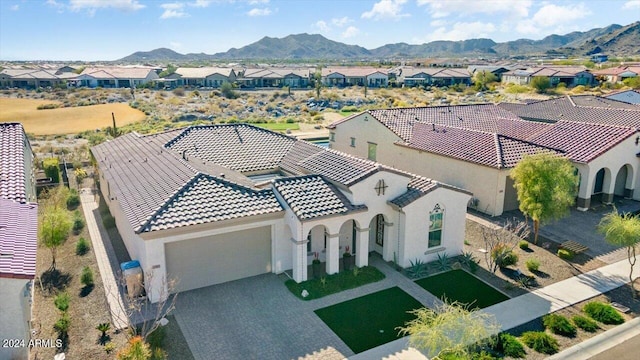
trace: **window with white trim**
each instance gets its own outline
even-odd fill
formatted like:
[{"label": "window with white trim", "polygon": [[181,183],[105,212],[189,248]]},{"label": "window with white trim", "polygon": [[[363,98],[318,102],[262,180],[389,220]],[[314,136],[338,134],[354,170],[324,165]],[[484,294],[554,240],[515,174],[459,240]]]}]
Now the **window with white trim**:
[{"label": "window with white trim", "polygon": [[440,246],[442,242],[443,228],[443,223],[444,209],[441,208],[439,204],[436,204],[434,208],[430,213],[429,218],[429,223],[428,246],[430,248]]}]

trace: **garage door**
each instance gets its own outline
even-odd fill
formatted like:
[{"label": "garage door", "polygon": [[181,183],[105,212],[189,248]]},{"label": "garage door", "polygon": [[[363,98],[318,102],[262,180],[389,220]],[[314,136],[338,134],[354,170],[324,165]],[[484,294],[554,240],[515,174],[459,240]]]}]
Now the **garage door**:
[{"label": "garage door", "polygon": [[165,244],[165,252],[167,272],[170,279],[177,279],[176,291],[184,291],[221,283],[270,272],[271,268],[271,228],[267,226],[252,229],[228,233],[207,237],[169,243]]}]

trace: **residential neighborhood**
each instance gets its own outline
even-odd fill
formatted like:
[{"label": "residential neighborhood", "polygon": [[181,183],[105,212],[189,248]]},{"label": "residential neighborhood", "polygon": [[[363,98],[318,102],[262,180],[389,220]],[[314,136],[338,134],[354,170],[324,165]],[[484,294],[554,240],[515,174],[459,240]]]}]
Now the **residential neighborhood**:
[{"label": "residential neighborhood", "polygon": [[0,359],[193,360],[226,359],[372,360],[485,359],[636,359],[640,335],[640,163],[640,28],[636,14],[640,7],[636,0],[542,2],[412,1],[393,0],[300,2],[262,1],[179,1],[168,3],[139,0],[104,2],[65,0],[38,2],[7,0],[0,3]]}]

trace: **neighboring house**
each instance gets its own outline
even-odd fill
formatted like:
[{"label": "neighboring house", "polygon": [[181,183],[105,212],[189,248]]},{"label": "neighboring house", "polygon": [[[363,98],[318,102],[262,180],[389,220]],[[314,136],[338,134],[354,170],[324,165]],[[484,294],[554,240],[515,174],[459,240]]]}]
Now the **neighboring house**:
[{"label": "neighboring house", "polygon": [[309,69],[294,69],[272,68],[250,68],[244,70],[242,76],[237,79],[238,84],[242,87],[249,88],[278,87],[305,88],[310,85],[310,73]]},{"label": "neighboring house", "polygon": [[374,88],[377,87],[387,87],[389,82],[389,77],[386,69],[358,67],[340,67],[338,68],[323,68],[321,78],[323,85],[328,87],[365,86]]},{"label": "neighboring house", "polygon": [[[639,190],[640,161],[636,156],[640,151],[640,146],[636,144],[640,119],[640,111],[608,110],[607,121],[598,122],[594,112],[606,113],[606,109],[596,109],[585,107],[572,108],[573,115],[552,119],[523,120],[509,111],[520,115],[529,105],[502,105],[483,104],[378,110],[370,110],[333,123],[330,127],[330,148],[368,158],[466,189],[474,194],[468,206],[494,216],[518,208],[517,196],[509,172],[524,155],[544,151],[553,151],[567,156],[573,163],[582,178],[576,206],[582,209],[589,208],[592,193],[607,204],[615,195],[640,199]],[[550,112],[561,107],[549,104]]]},{"label": "neighboring house", "polygon": [[[33,167],[34,155],[21,123],[0,123],[0,204],[0,325],[0,339],[29,339],[33,280],[35,276],[37,243],[37,207],[35,185],[35,176]],[[28,348],[9,348],[2,346],[0,350],[0,358],[26,359]]]},{"label": "neighboring house", "polygon": [[618,101],[631,104],[640,105],[640,90],[624,90],[604,95],[602,97],[609,99]]},{"label": "neighboring house", "polygon": [[86,87],[93,88],[97,87],[108,88],[129,88],[139,86],[158,79],[159,78],[155,68],[145,67],[87,67],[82,72],[69,81],[70,85],[80,87]]},{"label": "neighboring house", "polygon": [[640,108],[636,105],[591,95],[569,96],[522,105],[504,104],[498,105],[527,120],[555,123],[550,131],[539,133],[527,139],[540,145],[552,147],[565,151],[579,171],[581,181],[578,196],[576,200],[578,209],[588,209],[594,201],[601,201],[608,204],[617,196],[640,200]]},{"label": "neighboring house", "polygon": [[233,83],[236,79],[236,72],[231,68],[210,67],[190,68],[183,67],[176,69],[175,73],[166,77],[169,79],[177,79],[177,86],[208,87],[220,87],[225,83]]},{"label": "neighboring house", "polygon": [[567,87],[571,87],[579,85],[590,85],[594,83],[594,76],[586,67],[576,66],[571,67],[555,66],[551,67],[534,67],[523,69],[516,69],[502,73],[502,83],[512,83],[522,85],[528,85],[534,77],[548,77],[552,86],[556,86],[563,82]]},{"label": "neighboring house", "polygon": [[355,257],[357,266],[367,266],[370,251],[379,252],[384,259],[405,267],[415,260],[430,261],[445,253],[451,256],[461,253],[463,247],[466,204],[472,195],[454,187],[280,134],[248,125],[247,124],[195,126],[153,135],[127,134],[91,149],[97,162],[101,190],[113,216],[131,258],[139,260],[145,273],[147,293],[153,303],[166,292],[164,278],[178,279],[177,291],[184,291],[266,273],[290,272],[295,281],[300,282],[308,279],[307,269],[316,255],[324,263],[328,274],[339,272],[339,260],[348,245]]},{"label": "neighboring house", "polygon": [[489,65],[472,65],[467,68],[469,73],[470,73],[472,77],[477,73],[475,72],[480,72],[484,71],[489,72],[495,75],[499,82],[502,78],[502,75],[510,70],[509,68],[501,66]]},{"label": "neighboring house", "polygon": [[66,80],[76,76],[75,74],[70,74],[66,73],[58,74],[53,70],[31,69],[4,69],[0,74],[0,87],[5,88],[13,88],[34,89],[42,87],[53,87],[64,83]]},{"label": "neighboring house", "polygon": [[460,84],[471,85],[471,77],[467,70],[459,68],[427,68],[405,67],[401,67],[395,70],[396,80],[396,85],[410,87],[423,85],[424,86],[448,86],[456,84]]},{"label": "neighboring house", "polygon": [[640,66],[619,66],[617,67],[609,68],[605,69],[597,70],[593,72],[595,76],[601,77],[605,78],[607,82],[614,83],[621,82],[628,78],[636,77],[640,75]]}]

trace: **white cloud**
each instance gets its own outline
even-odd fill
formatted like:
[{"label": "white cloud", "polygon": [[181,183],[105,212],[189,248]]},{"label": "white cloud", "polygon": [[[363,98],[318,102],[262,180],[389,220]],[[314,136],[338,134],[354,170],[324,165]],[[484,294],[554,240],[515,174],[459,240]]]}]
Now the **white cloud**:
[{"label": "white cloud", "polygon": [[417,0],[418,6],[429,6],[432,16],[437,18],[447,16],[451,14],[470,14],[479,13],[488,14],[503,13],[510,14],[515,16],[524,17],[528,16],[529,9],[533,3],[532,0],[485,0],[481,1],[475,0]]},{"label": "white cloud", "polygon": [[194,2],[189,4],[190,6],[204,8],[208,7],[212,1],[213,0],[195,0]]},{"label": "white cloud", "polygon": [[160,17],[160,19],[181,18],[190,16],[184,11],[184,3],[166,3],[159,6],[165,10]]},{"label": "white cloud", "polygon": [[253,8],[246,14],[252,17],[261,16],[267,16],[271,14],[271,10],[268,8]]},{"label": "white cloud", "polygon": [[490,34],[496,31],[496,27],[493,23],[473,22],[457,22],[449,29],[443,26],[436,29],[423,39],[414,39],[418,42],[426,42],[440,40],[450,40],[454,41],[463,40],[474,38],[485,38],[490,37]]},{"label": "white cloud", "polygon": [[556,33],[560,33],[575,29],[577,28],[572,22],[590,15],[591,12],[583,3],[563,6],[547,3],[538,10],[531,19],[527,19],[519,22],[516,26],[516,31],[525,34],[534,34],[547,33],[551,31]]},{"label": "white cloud", "polygon": [[330,28],[326,22],[322,20],[320,20],[313,24],[313,27],[323,32],[329,32],[330,30]]},{"label": "white cloud", "polygon": [[406,13],[402,13],[402,7],[406,0],[380,0],[379,2],[375,3],[370,11],[364,12],[361,16],[362,18],[378,20],[397,20],[403,17],[407,17],[411,15]]},{"label": "white cloud", "polygon": [[69,0],[69,8],[74,11],[77,11],[85,9],[91,12],[94,12],[98,9],[111,8],[120,10],[125,11],[136,11],[146,7],[144,6],[146,5],[140,4],[138,0],[111,0],[107,1],[101,0]]},{"label": "white cloud", "polygon": [[357,36],[360,32],[360,30],[354,26],[348,26],[342,34],[341,33],[342,38],[349,38]]},{"label": "white cloud", "polygon": [[250,5],[265,4],[269,3],[269,0],[250,0],[249,3]]},{"label": "white cloud", "polygon": [[346,17],[338,18],[334,18],[331,20],[332,24],[338,27],[343,27],[348,24],[354,21],[349,18],[350,17],[344,16]]},{"label": "white cloud", "polygon": [[625,2],[622,8],[622,9],[626,10],[633,9],[640,9],[640,0],[632,0]]},{"label": "white cloud", "polygon": [[175,48],[180,48],[182,47],[182,43],[173,41],[172,41],[169,43],[171,47],[172,48],[177,49]]},{"label": "white cloud", "polygon": [[13,11],[18,11],[19,9],[19,5],[17,4],[14,5],[9,8]]},{"label": "white cloud", "polygon": [[446,25],[447,23],[447,21],[443,20],[434,20],[430,22],[430,26],[433,27],[441,27]]}]

